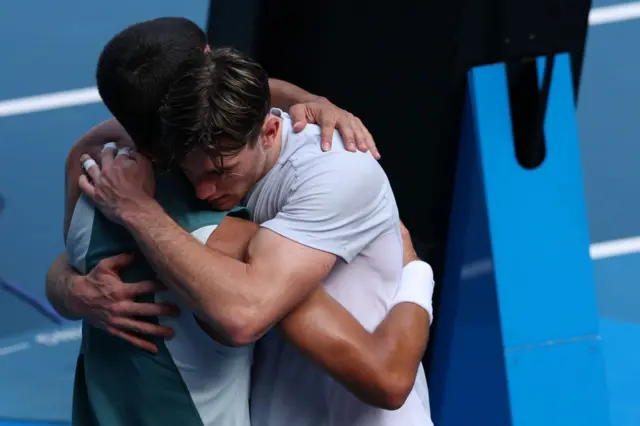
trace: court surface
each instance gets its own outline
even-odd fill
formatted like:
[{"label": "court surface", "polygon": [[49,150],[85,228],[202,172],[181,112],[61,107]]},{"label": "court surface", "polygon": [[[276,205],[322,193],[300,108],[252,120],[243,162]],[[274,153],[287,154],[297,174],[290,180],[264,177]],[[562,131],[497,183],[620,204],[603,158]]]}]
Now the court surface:
[{"label": "court surface", "polygon": [[[199,0],[181,3],[167,0],[88,2],[73,0],[58,2],[25,1],[0,3],[0,39],[4,45],[0,72],[0,279],[17,283],[39,298],[44,296],[44,275],[53,258],[62,251],[63,165],[68,148],[82,133],[108,116],[94,88],[94,69],[99,52],[109,38],[130,23],[160,16],[187,16],[203,26],[207,10],[207,1]],[[610,0],[596,0],[591,17],[578,115],[592,245],[591,250],[595,270],[613,420],[615,426],[638,426],[640,420],[640,352],[640,197],[636,196],[640,173],[640,133],[638,100],[640,96],[640,57],[633,48],[640,38],[640,2],[621,3]],[[17,324],[13,315],[16,307],[0,294],[0,368],[10,356],[2,339],[13,339],[27,331],[52,326],[45,317],[34,315]],[[0,377],[0,386],[4,384],[6,377]]]}]

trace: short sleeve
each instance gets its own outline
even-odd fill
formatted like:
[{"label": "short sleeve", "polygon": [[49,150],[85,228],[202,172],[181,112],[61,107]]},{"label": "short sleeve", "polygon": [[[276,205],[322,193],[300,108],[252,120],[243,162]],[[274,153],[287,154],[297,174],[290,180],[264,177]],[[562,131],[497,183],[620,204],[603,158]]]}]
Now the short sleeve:
[{"label": "short sleeve", "polygon": [[379,235],[395,223],[392,218],[397,217],[397,210],[388,180],[384,172],[377,162],[369,154],[342,152],[325,153],[295,170],[296,177],[287,201],[274,218],[262,224],[261,226],[306,246],[331,253],[349,262],[366,246]]}]

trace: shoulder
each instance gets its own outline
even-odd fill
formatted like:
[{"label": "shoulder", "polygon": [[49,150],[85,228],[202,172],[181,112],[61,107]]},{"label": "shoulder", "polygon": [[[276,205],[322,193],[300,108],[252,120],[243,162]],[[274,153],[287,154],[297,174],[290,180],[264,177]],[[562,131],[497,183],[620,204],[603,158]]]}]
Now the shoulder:
[{"label": "shoulder", "polygon": [[65,246],[70,264],[76,269],[83,273],[87,272],[86,271],[85,259],[90,245],[95,213],[95,209],[83,195],[77,201],[70,218],[70,222],[65,242]]},{"label": "shoulder", "polygon": [[382,168],[370,154],[360,153],[353,153],[342,150],[322,152],[309,157],[298,163],[293,163],[296,173],[296,184],[292,190],[307,192],[307,195],[315,194],[323,197],[334,203],[348,203],[376,199],[390,190],[388,179]]},{"label": "shoulder", "polygon": [[75,268],[84,273],[92,269],[99,260],[125,252],[130,252],[135,250],[137,246],[132,236],[127,232],[125,228],[109,220],[96,209],[85,195],[81,195],[78,200],[73,211],[69,228],[65,242],[65,246],[70,264]]},{"label": "shoulder", "polygon": [[342,211],[366,208],[370,209],[374,204],[382,202],[385,196],[391,194],[391,188],[387,177],[383,169],[370,153],[354,152],[346,151],[341,137],[338,131],[334,131],[332,149],[328,152],[322,152],[319,126],[309,123],[301,132],[295,133],[289,128],[285,146],[279,162],[278,180],[287,187],[289,205],[304,203],[312,210],[325,209],[342,210]]}]

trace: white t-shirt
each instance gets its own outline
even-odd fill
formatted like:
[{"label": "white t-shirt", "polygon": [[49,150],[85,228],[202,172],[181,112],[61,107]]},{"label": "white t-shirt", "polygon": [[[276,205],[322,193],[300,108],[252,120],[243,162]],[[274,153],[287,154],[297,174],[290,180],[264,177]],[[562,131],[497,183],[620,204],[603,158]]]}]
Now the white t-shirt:
[{"label": "white t-shirt", "polygon": [[[268,229],[307,246],[335,254],[339,259],[323,284],[327,292],[346,308],[367,330],[372,331],[380,324],[390,310],[393,297],[400,282],[402,269],[402,244],[397,206],[387,177],[377,161],[369,154],[347,152],[336,131],[331,152],[323,153],[320,148],[320,128],[309,124],[301,133],[293,133],[291,119],[279,110],[273,110],[274,114],[283,116],[282,149],[277,163],[249,194],[247,204],[255,222]],[[421,366],[414,387],[403,407],[395,411],[382,410],[363,403],[304,356],[277,329],[273,329],[257,345],[251,403],[252,426],[372,426],[431,425],[426,379]]]}]

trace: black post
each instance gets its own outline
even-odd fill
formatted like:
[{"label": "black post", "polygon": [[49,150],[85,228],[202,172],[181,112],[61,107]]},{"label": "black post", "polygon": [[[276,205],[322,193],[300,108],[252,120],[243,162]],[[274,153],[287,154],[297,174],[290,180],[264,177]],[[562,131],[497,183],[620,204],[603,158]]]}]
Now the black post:
[{"label": "black post", "polygon": [[[381,162],[391,181],[403,220],[414,236],[421,256],[433,266],[438,281],[442,279],[447,233],[463,107],[466,76],[472,66],[509,60],[518,68],[527,58],[557,52],[571,52],[576,96],[578,91],[591,0],[396,0],[390,3],[365,0],[325,0],[321,2],[303,2],[296,0],[212,0],[209,22],[209,33],[214,45],[234,45],[251,54],[263,64],[271,76],[286,80],[326,97],[360,117],[373,134],[383,157]],[[433,328],[432,345],[437,344],[437,328]],[[515,72],[515,80],[527,72]],[[437,293],[435,303],[437,321]]]}]

